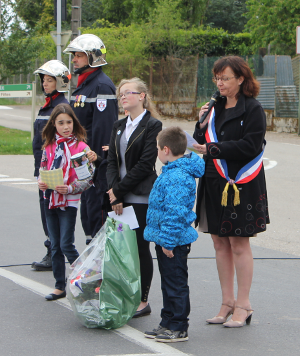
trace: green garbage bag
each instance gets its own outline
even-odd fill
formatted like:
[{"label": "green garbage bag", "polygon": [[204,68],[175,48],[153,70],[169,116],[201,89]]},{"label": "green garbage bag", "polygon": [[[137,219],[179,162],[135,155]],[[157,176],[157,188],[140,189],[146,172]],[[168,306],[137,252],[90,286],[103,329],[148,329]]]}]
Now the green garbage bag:
[{"label": "green garbage bag", "polygon": [[71,272],[67,284],[67,296],[74,312],[84,326],[88,328],[103,328],[108,329],[121,327],[131,319],[140,304],[141,298],[140,267],[136,237],[135,231],[131,230],[128,225],[108,217],[106,222],[92,241],[78,258],[71,266]]}]

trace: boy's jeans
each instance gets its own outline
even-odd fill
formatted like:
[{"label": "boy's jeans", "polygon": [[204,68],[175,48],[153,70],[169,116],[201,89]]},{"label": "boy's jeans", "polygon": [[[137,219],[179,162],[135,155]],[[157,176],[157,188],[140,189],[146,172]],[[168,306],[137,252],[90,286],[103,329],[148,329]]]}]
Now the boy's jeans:
[{"label": "boy's jeans", "polygon": [[161,320],[160,325],[174,331],[187,331],[188,327],[188,316],[190,312],[189,287],[188,284],[188,276],[187,257],[190,251],[190,244],[186,245],[178,246],[173,249],[174,258],[167,257],[163,252],[161,246],[155,245],[159,269],[161,276],[161,286],[163,298],[163,307],[161,311]]},{"label": "boy's jeans", "polygon": [[77,259],[79,255],[74,245],[75,236],[74,235],[77,211],[77,208],[73,207],[67,207],[64,211],[59,208],[51,209],[48,208],[49,200],[45,198],[45,212],[49,235],[51,243],[51,253],[53,274],[56,281],[55,286],[56,289],[65,290],[65,260],[64,255],[66,256],[70,264],[71,264]]}]

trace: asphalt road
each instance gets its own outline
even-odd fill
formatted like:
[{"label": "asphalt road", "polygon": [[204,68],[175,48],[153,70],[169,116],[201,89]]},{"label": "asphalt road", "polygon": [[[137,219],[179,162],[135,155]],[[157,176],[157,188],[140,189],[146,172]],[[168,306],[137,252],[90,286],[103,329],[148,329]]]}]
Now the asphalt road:
[{"label": "asphalt road", "polygon": [[[192,308],[190,316],[189,341],[172,345],[161,345],[143,337],[142,332],[157,325],[162,301],[161,297],[159,277],[156,261],[154,261],[155,271],[149,298],[153,314],[143,318],[131,320],[125,327],[112,331],[87,329],[80,324],[69,308],[67,298],[56,302],[45,302],[44,295],[53,290],[54,280],[51,272],[36,272],[30,269],[31,262],[44,257],[43,233],[40,221],[37,188],[33,175],[33,156],[0,156],[0,194],[1,198],[0,211],[1,236],[0,241],[0,301],[0,356],[15,355],[57,356],[62,355],[145,355],[223,355],[294,355],[299,353],[300,343],[298,334],[300,318],[297,314],[299,286],[299,267],[300,259],[298,204],[299,194],[299,168],[300,140],[297,135],[268,133],[265,164],[271,222],[266,232],[251,240],[255,261],[253,285],[251,291],[251,299],[254,312],[251,325],[238,329],[227,329],[219,325],[206,325],[205,319],[215,315],[221,302],[221,297],[212,244],[210,238],[204,234],[199,234],[198,240],[193,244],[189,262],[189,281],[191,292],[191,304]],[[10,127],[24,124],[26,113],[31,111],[21,108],[0,110],[0,125],[4,125],[2,120],[8,120]],[[78,215],[76,230],[76,247],[80,252],[84,249],[84,236]],[[163,120],[163,126],[180,125],[186,130],[192,132],[194,123]],[[14,116],[6,117],[8,111]]]}]

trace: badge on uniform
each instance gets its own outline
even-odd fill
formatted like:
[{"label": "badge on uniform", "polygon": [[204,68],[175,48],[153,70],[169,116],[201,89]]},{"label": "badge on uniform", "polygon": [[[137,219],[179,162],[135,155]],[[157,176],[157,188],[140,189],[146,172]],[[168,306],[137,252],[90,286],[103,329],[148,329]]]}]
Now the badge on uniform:
[{"label": "badge on uniform", "polygon": [[79,95],[76,95],[74,106],[76,108],[78,105],[79,107],[78,99],[79,101]]},{"label": "badge on uniform", "polygon": [[85,105],[86,96],[82,95],[81,102],[81,107],[84,107]]},{"label": "badge on uniform", "polygon": [[107,105],[107,99],[97,99],[97,107],[100,112],[104,111]]}]

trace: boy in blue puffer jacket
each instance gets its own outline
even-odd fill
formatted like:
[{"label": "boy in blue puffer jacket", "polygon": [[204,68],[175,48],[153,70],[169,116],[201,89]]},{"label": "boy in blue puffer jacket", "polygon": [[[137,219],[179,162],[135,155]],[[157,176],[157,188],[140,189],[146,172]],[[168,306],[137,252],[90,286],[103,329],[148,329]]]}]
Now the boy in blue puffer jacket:
[{"label": "boy in blue puffer jacket", "polygon": [[198,238],[198,233],[191,225],[197,216],[192,210],[195,202],[196,186],[195,178],[201,177],[204,173],[205,165],[203,160],[194,152],[184,156],[187,146],[187,140],[184,132],[178,127],[169,127],[159,133],[157,139],[158,157],[163,164],[162,173],[156,180],[150,194],[147,216],[147,225],[144,232],[144,240],[155,242],[158,264],[161,277],[161,286],[163,297],[163,307],[161,311],[161,321],[158,327],[144,333],[145,337],[154,339],[160,342],[175,342],[188,340],[188,317],[190,310],[187,259],[191,244]]}]

